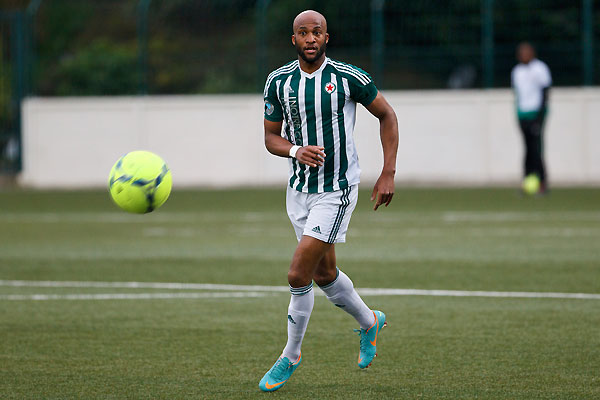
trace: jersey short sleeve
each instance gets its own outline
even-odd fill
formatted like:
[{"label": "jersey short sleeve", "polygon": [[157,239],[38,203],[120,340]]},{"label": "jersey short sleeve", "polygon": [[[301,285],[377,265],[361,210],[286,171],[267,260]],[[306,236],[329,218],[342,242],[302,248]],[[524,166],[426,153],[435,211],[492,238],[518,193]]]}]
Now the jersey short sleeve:
[{"label": "jersey short sleeve", "polygon": [[552,83],[552,80],[549,68],[548,67],[545,63],[540,61],[536,66],[539,83],[542,88],[550,87]]},{"label": "jersey short sleeve", "polygon": [[378,90],[369,74],[361,69],[355,67],[357,73],[352,75],[349,81],[350,87],[350,97],[356,102],[361,104],[366,107],[371,104],[378,94]]},{"label": "jersey short sleeve", "polygon": [[275,122],[279,122],[283,120],[283,111],[276,92],[277,90],[276,79],[268,79],[264,91],[264,118],[270,121]]}]

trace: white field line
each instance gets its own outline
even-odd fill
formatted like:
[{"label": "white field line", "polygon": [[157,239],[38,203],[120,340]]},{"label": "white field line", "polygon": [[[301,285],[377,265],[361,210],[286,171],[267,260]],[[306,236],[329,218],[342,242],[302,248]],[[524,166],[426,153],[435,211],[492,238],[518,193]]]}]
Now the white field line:
[{"label": "white field line", "polygon": [[[267,219],[274,220],[281,220],[283,214],[273,211],[233,213],[229,212],[167,212],[150,215],[133,215],[124,213],[120,211],[108,212],[0,212],[0,222],[13,223],[17,222],[36,223],[132,223],[145,224],[168,223],[188,223],[216,221],[257,222]],[[436,212],[396,212],[390,213],[385,216],[369,216],[369,221],[378,222],[415,221],[441,221],[446,223],[469,222],[488,222],[537,221],[570,221],[595,222],[600,221],[600,212],[594,211],[531,212],[521,211],[505,212],[483,211],[479,212],[467,211],[447,211],[442,213]]]},{"label": "white field line", "polygon": [[489,291],[468,291],[446,290],[432,290],[410,289],[378,289],[365,288],[356,290],[363,296],[375,295],[418,296],[464,297],[482,297],[505,298],[545,298],[568,299],[589,299],[600,300],[600,294],[580,293],[541,292],[511,292]]},{"label": "white field line", "polygon": [[124,293],[100,294],[43,294],[21,295],[0,295],[0,300],[32,300],[36,301],[57,300],[122,300],[167,299],[184,299],[217,298],[238,298],[263,297],[268,296],[268,293],[260,292],[219,292],[187,293],[142,293],[128,294]]},{"label": "white field line", "polygon": [[[0,286],[11,287],[39,287],[62,288],[100,288],[145,289],[199,290],[215,290],[232,291],[227,293],[223,293],[224,297],[234,297],[237,292],[241,297],[241,292],[247,292],[255,294],[259,292],[280,292],[287,293],[290,289],[286,286],[235,285],[222,284],[174,283],[152,282],[109,282],[87,281],[35,281],[13,280],[0,280]],[[470,291],[447,290],[398,289],[390,288],[362,288],[357,290],[362,296],[431,296],[454,297],[481,297],[504,298],[544,298],[567,299],[581,299],[600,300],[600,294],[585,293],[535,292]],[[69,296],[108,296],[101,294],[97,295],[68,295]],[[110,296],[130,296],[127,294],[116,294]],[[172,295],[174,299],[176,294],[162,294],[158,293],[155,295]],[[204,293],[190,293],[190,295],[200,295]],[[316,295],[322,295],[321,291],[316,291]],[[212,293],[211,297],[217,297],[216,293]],[[138,294],[145,297],[151,294]],[[0,299],[5,299],[7,295],[3,295]]]},{"label": "white field line", "polygon": [[19,287],[40,287],[63,288],[113,288],[136,289],[161,289],[184,290],[223,290],[227,291],[284,292],[289,293],[289,287],[285,286],[236,285],[222,284],[177,283],[157,282],[112,282],[90,281],[37,281],[15,280],[0,280],[0,286]]}]

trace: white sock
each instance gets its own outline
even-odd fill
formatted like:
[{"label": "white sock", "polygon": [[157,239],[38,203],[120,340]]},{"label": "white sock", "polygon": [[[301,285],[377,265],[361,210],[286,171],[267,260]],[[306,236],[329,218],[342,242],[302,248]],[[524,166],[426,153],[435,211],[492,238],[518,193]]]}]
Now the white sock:
[{"label": "white sock", "polygon": [[293,364],[300,357],[302,341],[307,327],[314,303],[314,295],[312,281],[309,285],[299,288],[294,288],[290,287],[291,297],[290,303],[288,309],[288,338],[287,343],[283,351],[282,356],[288,358]]},{"label": "white sock", "polygon": [[366,329],[370,328],[375,322],[375,317],[372,311],[364,302],[360,297],[354,288],[353,283],[348,276],[337,268],[338,275],[334,281],[322,287],[320,287],[332,303],[347,312],[355,318],[359,324],[361,328]]}]

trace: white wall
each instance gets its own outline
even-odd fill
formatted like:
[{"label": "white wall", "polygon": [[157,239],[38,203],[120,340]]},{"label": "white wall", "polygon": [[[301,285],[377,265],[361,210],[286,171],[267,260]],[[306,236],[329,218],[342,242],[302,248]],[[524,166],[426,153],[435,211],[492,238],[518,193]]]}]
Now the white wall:
[{"label": "white wall", "polygon": [[[23,185],[33,187],[95,187],[105,185],[111,167],[120,156],[134,149],[146,149],[160,154],[170,166],[176,187],[190,186],[285,185],[288,161],[271,155],[264,149],[262,133],[262,99],[260,95],[200,96],[69,98],[33,98],[25,101],[23,120],[23,171],[19,179]],[[397,181],[427,184],[498,184],[519,182],[521,173],[522,142],[514,116],[512,93],[508,90],[456,91],[383,92],[398,114],[401,140],[397,169]],[[551,93],[550,112],[546,133],[546,156],[550,179],[555,184],[600,184],[600,89],[554,89]],[[382,165],[382,153],[379,141],[377,120],[359,106],[355,133],[363,174],[363,182],[374,182]]]}]

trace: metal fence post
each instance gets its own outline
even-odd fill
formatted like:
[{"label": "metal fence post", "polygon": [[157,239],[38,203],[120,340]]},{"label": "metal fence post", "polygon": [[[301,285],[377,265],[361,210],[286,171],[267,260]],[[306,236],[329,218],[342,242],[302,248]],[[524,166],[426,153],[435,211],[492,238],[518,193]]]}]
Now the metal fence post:
[{"label": "metal fence post", "polygon": [[582,50],[583,78],[583,85],[588,86],[593,85],[594,79],[594,62],[593,58],[594,50],[593,14],[593,0],[582,0]]},{"label": "metal fence post", "polygon": [[22,151],[21,128],[21,106],[25,91],[25,78],[27,74],[25,64],[25,55],[24,47],[25,43],[24,24],[25,17],[23,11],[17,11],[13,14],[12,33],[12,66],[13,70],[11,94],[11,112],[14,123],[12,131],[17,141],[17,151],[16,168],[15,172],[21,171],[22,167]]},{"label": "metal fence post", "polygon": [[148,22],[148,13],[151,0],[140,0],[137,7],[137,28],[138,50],[138,94],[148,94]]},{"label": "metal fence post", "polygon": [[385,38],[384,13],[385,0],[371,0],[371,51],[373,74],[376,82],[379,87],[383,86],[384,74],[384,42]]},{"label": "metal fence post", "polygon": [[482,55],[482,78],[483,87],[490,88],[494,86],[494,35],[493,12],[493,8],[494,4],[493,0],[482,0],[481,11],[482,39],[481,37]]},{"label": "metal fence post", "polygon": [[25,33],[26,37],[25,42],[25,60],[27,71],[25,93],[25,97],[31,94],[35,94],[37,87],[35,80],[36,72],[35,73],[36,65],[36,40],[35,36],[36,32],[36,27],[35,20],[38,11],[43,0],[31,0],[26,8],[25,21]]},{"label": "metal fence post", "polygon": [[268,58],[268,50],[266,41],[267,35],[267,19],[266,15],[269,6],[270,0],[258,0],[256,6],[256,30],[257,38],[256,42],[257,68],[257,90],[262,91],[267,72]]}]

